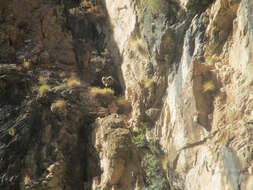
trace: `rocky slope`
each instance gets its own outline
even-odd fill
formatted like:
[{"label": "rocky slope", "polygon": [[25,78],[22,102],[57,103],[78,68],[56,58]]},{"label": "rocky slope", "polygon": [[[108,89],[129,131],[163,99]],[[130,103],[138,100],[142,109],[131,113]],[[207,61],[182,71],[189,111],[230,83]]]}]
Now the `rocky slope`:
[{"label": "rocky slope", "polygon": [[[253,2],[249,0],[149,0],[138,1],[134,0],[117,1],[113,0],[96,1],[80,0],[12,0],[8,1],[0,0],[0,166],[0,188],[6,190],[41,189],[63,190],[108,189],[129,190],[155,189],[188,190],[221,190],[225,189],[242,190],[253,190],[253,38]],[[113,82],[108,81],[109,76],[113,77]]]}]

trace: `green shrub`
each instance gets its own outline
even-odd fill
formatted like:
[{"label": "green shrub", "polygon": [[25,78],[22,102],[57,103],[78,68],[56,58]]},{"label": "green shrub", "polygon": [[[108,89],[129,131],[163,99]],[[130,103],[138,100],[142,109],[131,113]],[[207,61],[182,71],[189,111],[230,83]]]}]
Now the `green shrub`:
[{"label": "green shrub", "polygon": [[146,175],[147,189],[150,190],[166,190],[170,189],[169,184],[166,178],[166,176],[164,172],[163,165],[162,161],[159,156],[160,155],[162,154],[161,150],[159,146],[158,140],[156,136],[152,134],[152,132],[148,129],[146,124],[145,123],[141,123],[141,127],[137,129],[136,133],[138,133],[133,138],[133,142],[137,147],[142,148],[144,147],[149,149],[150,153],[146,154],[143,159],[142,162],[142,166],[144,170]]},{"label": "green shrub", "polygon": [[155,152],[159,151],[156,149],[160,149],[157,146],[159,145],[157,137],[154,135],[152,133],[148,128],[146,124],[147,123],[141,123],[141,127],[137,128],[136,133],[132,140],[135,145],[140,148],[146,147],[150,149],[150,151],[155,153]]},{"label": "green shrub", "polygon": [[148,144],[148,142],[145,135],[145,129],[140,128],[142,129],[137,129],[137,135],[132,138],[134,139],[132,139],[134,144],[139,148],[142,148],[147,146]]},{"label": "green shrub", "polygon": [[148,145],[148,141],[146,137],[146,134],[148,130],[146,125],[145,123],[141,123],[141,125],[138,129],[137,127],[136,134],[137,135],[133,136],[132,140],[135,145],[139,148],[147,147]]},{"label": "green shrub", "polygon": [[146,181],[148,185],[148,190],[166,190],[170,189],[169,186],[169,184],[163,171],[161,162],[158,157],[154,154],[146,154],[143,160],[142,161],[142,166],[146,174]]}]

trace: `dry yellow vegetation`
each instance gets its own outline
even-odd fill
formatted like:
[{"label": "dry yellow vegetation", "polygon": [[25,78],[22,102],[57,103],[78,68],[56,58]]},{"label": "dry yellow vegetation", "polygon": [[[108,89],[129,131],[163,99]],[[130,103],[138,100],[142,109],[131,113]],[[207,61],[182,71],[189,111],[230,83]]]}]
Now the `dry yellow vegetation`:
[{"label": "dry yellow vegetation", "polygon": [[27,61],[29,60],[24,59],[23,66],[24,68],[29,69],[31,65],[31,62]]},{"label": "dry yellow vegetation", "polygon": [[67,86],[71,87],[75,86],[79,86],[81,84],[79,80],[74,77],[72,77],[68,79],[67,82]]},{"label": "dry yellow vegetation", "polygon": [[146,89],[147,88],[151,87],[152,83],[153,85],[154,80],[152,79],[148,79],[144,81],[144,85]]},{"label": "dry yellow vegetation", "polygon": [[115,91],[109,88],[102,88],[104,89],[96,87],[92,87],[90,90],[90,94],[91,96],[95,96],[99,94],[102,95],[108,95],[106,94],[114,95],[115,92],[113,92]]},{"label": "dry yellow vegetation", "polygon": [[203,90],[204,92],[209,91],[214,91],[215,90],[215,86],[213,82],[214,81],[208,81],[204,83],[203,86]]},{"label": "dry yellow vegetation", "polygon": [[66,104],[64,100],[57,100],[54,104],[55,107],[57,108],[61,108],[65,106]]},{"label": "dry yellow vegetation", "polygon": [[44,84],[40,86],[38,92],[39,90],[39,95],[42,96],[46,94],[46,93],[50,91],[50,87],[48,85]]}]

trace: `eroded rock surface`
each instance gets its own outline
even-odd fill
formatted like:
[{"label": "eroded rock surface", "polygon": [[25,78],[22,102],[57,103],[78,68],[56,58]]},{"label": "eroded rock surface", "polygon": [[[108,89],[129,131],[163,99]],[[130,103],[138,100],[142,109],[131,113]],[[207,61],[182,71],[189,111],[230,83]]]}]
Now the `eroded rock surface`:
[{"label": "eroded rock surface", "polygon": [[[252,1],[218,1],[206,1],[201,4],[191,1],[181,1],[177,3],[170,1],[168,7],[169,12],[177,11],[182,13],[175,18],[166,13],[162,7],[152,5],[142,12],[142,6],[134,1],[127,7],[128,11],[136,12],[132,18],[136,18],[137,24],[130,31],[126,30],[125,36],[129,36],[124,45],[115,39],[122,53],[122,64],[120,65],[125,83],[125,92],[133,107],[133,114],[131,120],[131,125],[136,128],[141,127],[140,123],[147,120],[146,111],[157,107],[161,110],[158,119],[154,120],[153,129],[168,157],[167,172],[172,188],[179,189],[239,189],[249,189],[246,184],[252,173],[247,171],[251,168],[252,154],[252,128],[250,123],[252,110],[251,106],[252,78],[251,70],[252,64],[252,52],[251,15]],[[222,148],[232,136],[233,139],[229,146],[234,155],[234,159],[220,156],[226,151]],[[116,13],[111,7],[118,5],[108,1],[109,16],[114,23]],[[238,168],[235,174],[228,175],[228,165]],[[118,34],[118,28],[114,25],[114,33]],[[158,9],[159,13],[154,11]]]},{"label": "eroded rock surface", "polygon": [[111,115],[97,121],[95,127],[93,139],[95,148],[99,153],[100,161],[100,165],[103,171],[101,177],[100,184],[94,186],[100,186],[102,190],[113,189],[143,189],[143,177],[141,171],[139,154],[136,146],[132,143],[131,139],[131,135],[130,131],[126,127],[124,123],[116,113]]},{"label": "eroded rock surface", "polygon": [[[240,190],[253,190],[253,95],[253,48],[253,2],[249,0],[204,0],[200,1],[184,0],[128,0],[122,1],[110,0],[100,1],[78,0],[12,0],[8,1],[0,0],[0,189],[9,190],[37,189],[71,190],[102,189],[127,190],[131,189],[220,190],[227,189]],[[102,81],[103,77],[111,77],[117,82],[107,90]]]}]

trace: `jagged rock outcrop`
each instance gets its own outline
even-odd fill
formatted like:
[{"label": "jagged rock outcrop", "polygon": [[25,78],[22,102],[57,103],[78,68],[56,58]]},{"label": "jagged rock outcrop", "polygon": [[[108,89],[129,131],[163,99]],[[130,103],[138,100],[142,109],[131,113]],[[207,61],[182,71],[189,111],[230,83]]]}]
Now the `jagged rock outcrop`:
[{"label": "jagged rock outcrop", "polygon": [[[8,1],[0,0],[0,172],[0,189],[6,190],[71,189],[75,190],[94,189],[114,189],[127,190],[131,189],[214,190],[230,189],[237,190],[253,190],[253,95],[253,74],[253,2],[249,0],[145,0],[141,1],[131,0],[120,1],[110,0],[99,1],[79,0],[12,0]],[[112,76],[117,85],[105,87],[101,80]]]},{"label": "jagged rock outcrop", "polygon": [[131,135],[130,131],[126,127],[124,123],[117,114],[113,114],[109,116],[98,120],[96,124],[93,137],[94,141],[94,146],[99,153],[101,170],[103,170],[100,181],[94,181],[94,190],[97,187],[101,187],[102,190],[113,189],[143,189],[144,184],[143,181],[143,177],[138,150],[131,140]]}]

